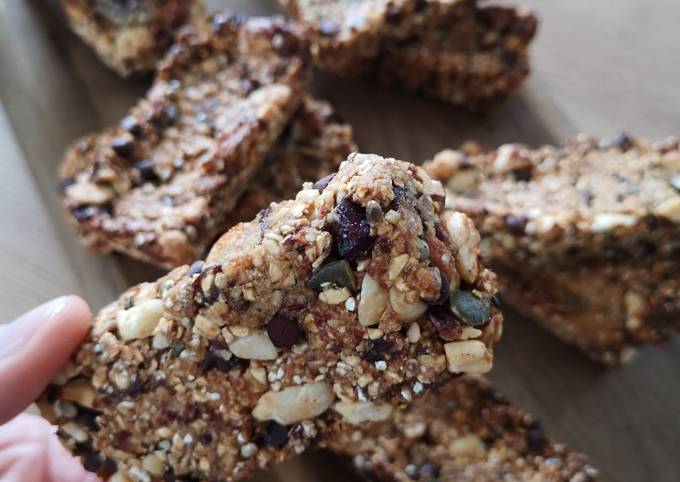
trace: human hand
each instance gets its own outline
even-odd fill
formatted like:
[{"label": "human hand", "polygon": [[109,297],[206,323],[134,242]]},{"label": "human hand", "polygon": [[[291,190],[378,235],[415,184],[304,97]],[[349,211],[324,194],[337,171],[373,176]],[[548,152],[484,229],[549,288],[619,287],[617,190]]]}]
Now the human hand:
[{"label": "human hand", "polygon": [[60,444],[55,434],[56,428],[40,417],[21,413],[26,408],[38,397],[58,370],[67,360],[86,335],[91,322],[91,312],[83,300],[73,295],[53,300],[23,315],[8,325],[0,326],[0,482],[94,482],[98,480],[96,476],[85,471],[78,460],[70,455]]}]

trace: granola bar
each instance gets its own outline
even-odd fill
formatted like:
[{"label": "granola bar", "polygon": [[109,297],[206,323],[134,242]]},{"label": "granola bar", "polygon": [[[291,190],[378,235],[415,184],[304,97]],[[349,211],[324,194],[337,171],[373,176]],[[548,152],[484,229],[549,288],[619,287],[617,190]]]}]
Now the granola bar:
[{"label": "granola bar", "polygon": [[528,46],[535,34],[537,21],[532,13],[512,7],[480,5],[474,0],[348,0],[342,1],[320,0],[280,0],[284,7],[292,16],[307,25],[310,31],[313,58],[321,69],[340,75],[358,75],[375,77],[384,84],[397,86],[407,90],[423,92],[432,97],[472,109],[480,109],[496,104],[516,91],[529,73]]},{"label": "granola bar", "polygon": [[260,210],[266,208],[270,203],[293,198],[305,182],[313,182],[335,172],[340,164],[352,152],[358,151],[353,139],[352,128],[335,113],[331,105],[327,102],[305,97],[299,109],[244,193],[233,210],[227,216],[224,230],[240,222],[248,221],[254,218]]},{"label": "granola bar", "polygon": [[82,455],[85,467],[115,481],[206,480],[237,480],[305,449],[343,429],[344,420],[384,420],[392,411],[457,373],[486,373],[492,366],[492,344],[500,335],[502,317],[492,301],[496,277],[479,263],[479,237],[470,220],[460,213],[443,213],[444,191],[440,183],[432,181],[422,168],[401,161],[353,153],[335,175],[299,191],[295,200],[273,204],[253,221],[235,226],[215,243],[205,262],[177,268],[158,281],[133,287],[97,315],[91,334],[68,366],[38,401],[44,415],[59,427],[58,435],[72,452]]},{"label": "granola bar", "polygon": [[471,144],[458,151],[443,151],[424,167],[429,173],[446,183],[450,194],[446,206],[466,213],[474,219],[484,239],[482,245],[483,254],[501,277],[502,293],[515,309],[533,318],[565,341],[575,344],[599,361],[614,365],[630,359],[636,345],[664,340],[680,326],[680,279],[677,269],[680,257],[680,146],[676,138],[653,144],[641,139],[621,135],[611,141],[602,142],[580,135],[564,148],[544,147],[534,150],[518,145],[505,145],[494,151],[487,151]]},{"label": "granola bar", "polygon": [[395,411],[389,421],[366,426],[356,426],[353,431],[346,431],[329,442],[333,451],[351,457],[355,468],[370,480],[388,482],[430,481],[451,482],[493,482],[502,480],[521,482],[590,482],[598,480],[598,473],[585,456],[549,439],[536,419],[512,406],[504,396],[495,391],[485,379],[463,377],[431,392],[402,411]]},{"label": "granola bar", "polygon": [[308,78],[307,47],[300,27],[276,17],[247,19],[217,15],[211,25],[186,29],[160,65],[153,85],[147,94],[117,126],[97,135],[85,136],[68,150],[61,171],[64,204],[85,245],[98,252],[120,251],[138,259],[169,268],[201,258],[222,229],[226,214],[233,208],[300,104]]},{"label": "granola bar", "polygon": [[134,73],[143,73],[151,71],[156,63],[170,45],[177,30],[183,25],[201,17],[203,9],[200,0],[134,0],[128,1],[106,0],[60,0],[60,4],[71,28],[82,40],[92,47],[105,64],[122,76],[128,76]]}]

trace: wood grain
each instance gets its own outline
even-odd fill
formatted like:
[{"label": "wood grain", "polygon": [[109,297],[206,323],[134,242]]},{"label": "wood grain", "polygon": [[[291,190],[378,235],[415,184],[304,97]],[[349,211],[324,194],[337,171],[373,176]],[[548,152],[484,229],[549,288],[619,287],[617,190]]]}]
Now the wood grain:
[{"label": "wood grain", "polygon": [[[442,104],[361,81],[317,76],[313,92],[334,102],[338,111],[354,125],[360,149],[420,162],[439,150],[471,138],[492,145],[504,142],[561,143],[579,130],[607,137],[623,127],[659,139],[680,125],[680,91],[676,86],[680,70],[677,58],[679,2],[659,0],[653,10],[642,0],[620,0],[613,9],[611,2],[526,0],[538,9],[543,21],[535,51],[535,73],[520,94],[496,112],[486,116],[469,115]],[[66,146],[78,136],[116,122],[146,88],[148,80],[123,81],[101,65],[92,52],[65,28],[51,1],[40,0],[0,2],[0,145],[3,155],[0,171],[4,186],[0,191],[0,253],[1,271],[0,318],[6,320],[37,303],[63,292],[80,293],[96,308],[111,300],[129,284],[158,277],[158,271],[117,256],[92,256],[81,249],[63,218],[56,183],[56,169]],[[623,369],[605,370],[510,312],[492,378],[516,403],[541,418],[553,436],[590,455],[607,481],[677,481],[680,477],[680,384],[676,373],[680,358],[679,340],[662,349],[645,349],[636,363]],[[326,455],[318,454],[289,462],[278,470],[261,476],[259,480],[350,480],[351,474]],[[208,1],[213,8],[222,5],[243,13],[274,12],[274,1]]]}]

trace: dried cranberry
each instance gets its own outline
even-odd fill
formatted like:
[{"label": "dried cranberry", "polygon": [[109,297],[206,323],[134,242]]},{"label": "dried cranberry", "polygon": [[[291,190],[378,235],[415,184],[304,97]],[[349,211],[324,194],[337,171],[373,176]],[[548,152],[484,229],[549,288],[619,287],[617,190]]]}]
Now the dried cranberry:
[{"label": "dried cranberry", "polygon": [[505,220],[505,225],[508,232],[515,236],[523,236],[525,233],[525,229],[528,222],[528,218],[523,215],[508,215]]},{"label": "dried cranberry", "polygon": [[296,320],[282,315],[275,315],[268,323],[266,327],[268,335],[274,345],[279,348],[288,348],[292,346],[301,339],[303,334]]},{"label": "dried cranberry", "polygon": [[322,178],[314,183],[313,187],[321,192],[324,190],[331,181],[335,175],[335,173],[332,173]]},{"label": "dried cranberry", "polygon": [[140,173],[141,178],[145,181],[153,182],[158,180],[158,176],[154,169],[155,163],[152,159],[145,159],[135,162],[133,167]]},{"label": "dried cranberry", "polygon": [[344,259],[353,260],[364,257],[369,253],[374,243],[374,239],[370,234],[370,226],[366,218],[365,209],[345,198],[338,206],[336,210],[337,221],[334,226],[334,235],[336,239],[336,248],[339,256]]},{"label": "dried cranberry", "polygon": [[452,341],[458,339],[462,332],[462,328],[461,324],[452,313],[448,305],[442,305],[440,306],[431,306],[428,311],[429,318],[441,338],[447,341]]},{"label": "dried cranberry", "polygon": [[273,447],[282,447],[287,443],[288,439],[288,430],[285,426],[278,423],[274,421],[270,421],[265,430],[264,439],[265,443]]},{"label": "dried cranberry", "polygon": [[330,37],[338,34],[340,30],[340,27],[338,23],[332,20],[326,19],[322,19],[319,23],[319,31],[322,36],[326,36]]},{"label": "dried cranberry", "polygon": [[111,140],[110,146],[116,155],[126,159],[130,159],[134,151],[134,143],[130,138],[126,137],[117,137]]}]

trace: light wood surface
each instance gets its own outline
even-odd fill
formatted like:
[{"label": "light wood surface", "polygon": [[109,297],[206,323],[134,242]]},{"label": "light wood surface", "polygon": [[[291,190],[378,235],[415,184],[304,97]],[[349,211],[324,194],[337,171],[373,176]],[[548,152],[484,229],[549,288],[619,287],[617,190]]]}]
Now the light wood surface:
[{"label": "light wood surface", "polygon": [[[363,150],[420,162],[441,148],[454,146],[470,138],[492,145],[504,142],[561,143],[579,130],[607,137],[622,129],[656,138],[680,132],[680,103],[677,20],[680,16],[680,2],[629,0],[614,2],[526,0],[539,11],[542,22],[535,48],[534,74],[521,93],[498,111],[485,117],[472,116],[435,102],[383,88],[369,82],[319,77],[314,86],[315,93],[334,102],[339,112],[355,126],[357,141]],[[38,303],[64,292],[82,294],[96,309],[114,298],[128,284],[158,276],[158,271],[116,256],[91,256],[78,245],[60,210],[55,173],[65,146],[81,134],[115,123],[145,89],[145,81],[123,81],[104,68],[90,51],[66,30],[52,3],[44,0],[0,0],[0,153],[0,225],[2,229],[0,239],[0,320],[7,320]],[[519,406],[539,416],[552,436],[591,456],[607,481],[676,481],[680,479],[680,386],[676,369],[680,363],[680,343],[677,339],[662,349],[646,349],[631,367],[606,371],[539,330],[534,325],[509,313],[504,338],[498,349],[493,381]],[[326,456],[316,456],[292,462],[259,479],[288,481],[317,480],[350,480],[351,474]],[[274,12],[273,1],[210,1],[211,6],[226,5],[239,12],[260,13]]]}]

